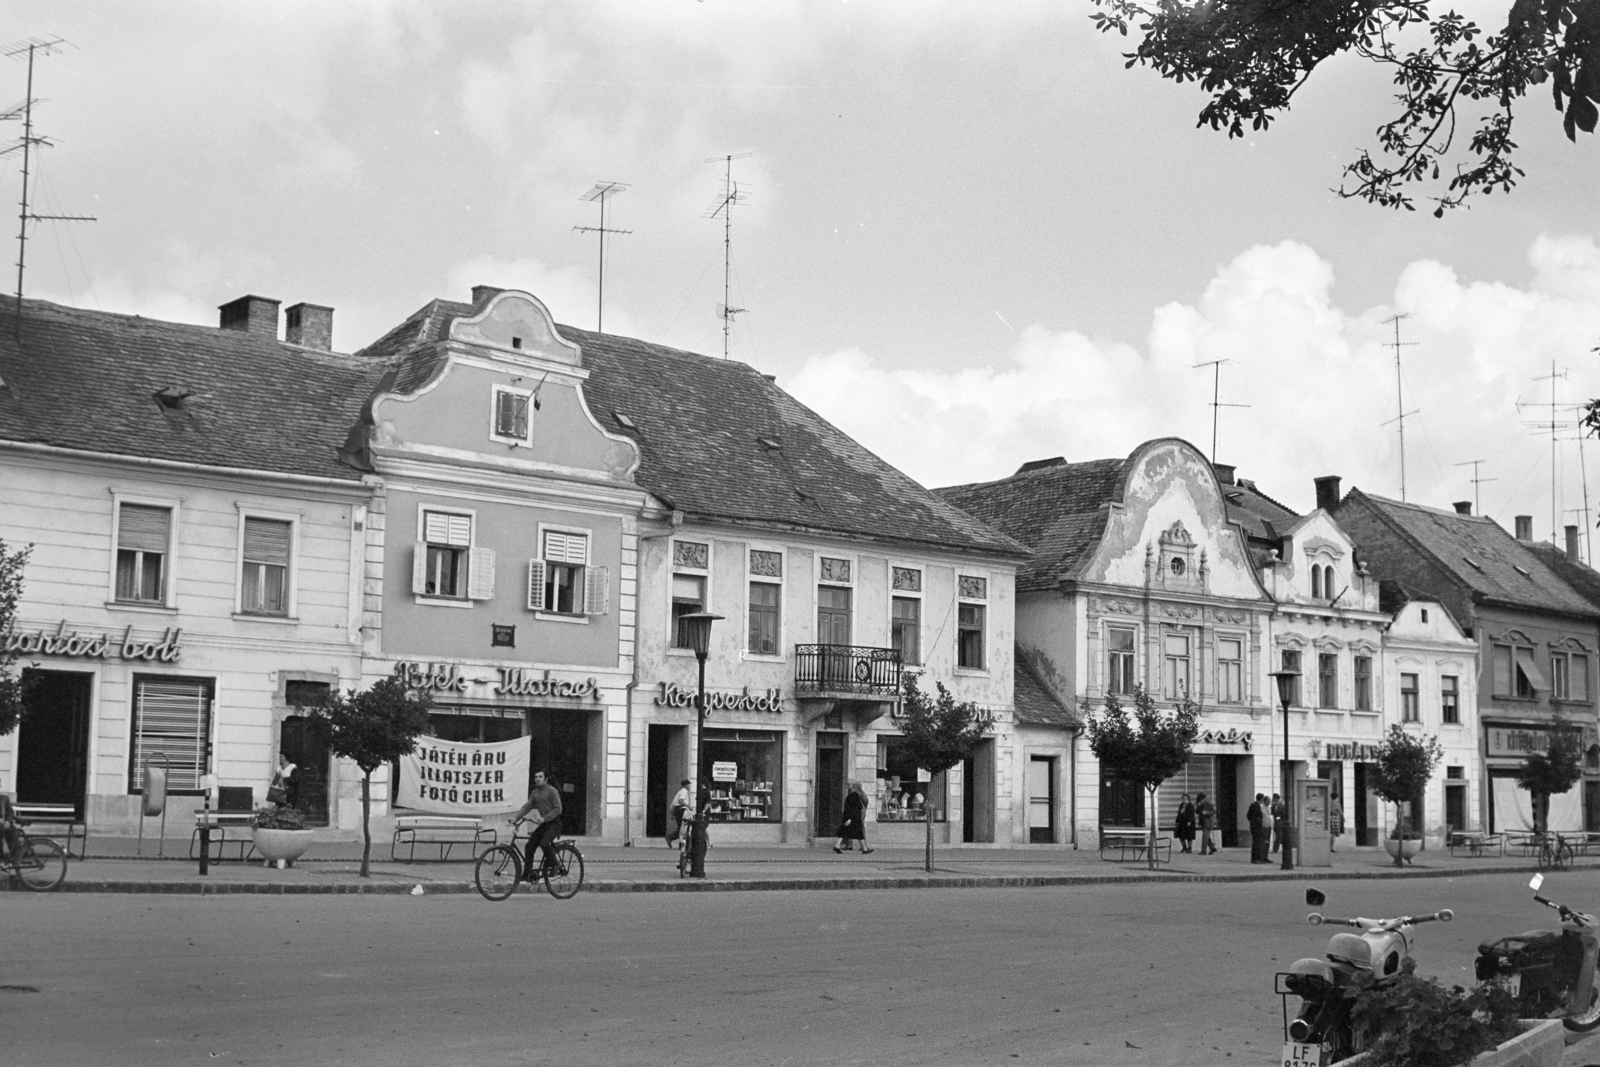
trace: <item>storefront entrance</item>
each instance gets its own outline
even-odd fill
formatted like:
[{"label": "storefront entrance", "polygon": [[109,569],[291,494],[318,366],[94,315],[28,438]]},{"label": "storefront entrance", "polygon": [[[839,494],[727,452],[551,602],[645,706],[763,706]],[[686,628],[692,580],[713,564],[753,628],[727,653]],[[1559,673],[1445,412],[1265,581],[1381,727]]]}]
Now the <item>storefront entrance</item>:
[{"label": "storefront entrance", "polygon": [[994,841],[995,784],[994,779],[994,741],[985,739],[963,763],[962,788],[963,817],[962,840],[967,843],[990,843]]},{"label": "storefront entrance", "polygon": [[296,765],[295,773],[289,779],[288,804],[303,813],[311,826],[327,826],[329,822],[328,784],[330,757],[326,744],[319,733],[309,728],[309,720],[301,715],[285,718],[280,729],[280,752]]},{"label": "storefront entrance", "polygon": [[847,735],[841,732],[819,731],[816,735],[816,762],[813,835],[817,838],[836,837],[842,818],[845,787],[845,762]]},{"label": "storefront entrance", "polygon": [[652,724],[648,726],[645,814],[645,832],[648,837],[666,837],[671,797],[676,794],[681,782],[690,777],[687,750],[688,727],[683,726]]},{"label": "storefront entrance", "polygon": [[91,698],[94,675],[87,673],[27,669],[22,673],[27,690],[27,712],[18,734],[16,785],[16,802],[27,804],[73,804],[77,818],[83,818],[87,777]]},{"label": "storefront entrance", "polygon": [[[1028,820],[1028,843],[1053,844],[1057,840],[1055,811],[1056,803],[1055,783],[1057,759],[1053,757],[1035,755],[1030,757],[1027,770]],[[1140,811],[1142,823],[1142,805]]]},{"label": "storefront entrance", "polygon": [[[430,718],[433,735],[443,740],[479,744],[509,741],[526,735],[530,745],[530,771],[545,770],[548,783],[559,791],[562,804],[562,833],[578,835],[599,831],[590,826],[590,752],[604,750],[598,735],[602,716],[594,713],[562,709],[485,707],[434,704]],[[393,779],[398,789],[398,763],[394,764]],[[590,742],[591,730],[597,734],[593,747]]]},{"label": "storefront entrance", "polygon": [[1378,831],[1379,821],[1377,808],[1378,798],[1369,789],[1369,774],[1373,768],[1372,764],[1357,762],[1354,767],[1354,795],[1346,806],[1346,816],[1353,818],[1357,846],[1372,847],[1378,844]]}]

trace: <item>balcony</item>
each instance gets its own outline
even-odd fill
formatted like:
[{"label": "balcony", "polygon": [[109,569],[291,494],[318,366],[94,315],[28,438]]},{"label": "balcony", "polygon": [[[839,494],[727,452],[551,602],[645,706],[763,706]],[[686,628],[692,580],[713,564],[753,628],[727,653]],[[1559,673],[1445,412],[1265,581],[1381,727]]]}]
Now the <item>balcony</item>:
[{"label": "balcony", "polygon": [[902,669],[899,653],[895,649],[836,645],[797,645],[795,649],[796,669],[794,686],[798,696],[852,697],[891,701],[899,695]]}]

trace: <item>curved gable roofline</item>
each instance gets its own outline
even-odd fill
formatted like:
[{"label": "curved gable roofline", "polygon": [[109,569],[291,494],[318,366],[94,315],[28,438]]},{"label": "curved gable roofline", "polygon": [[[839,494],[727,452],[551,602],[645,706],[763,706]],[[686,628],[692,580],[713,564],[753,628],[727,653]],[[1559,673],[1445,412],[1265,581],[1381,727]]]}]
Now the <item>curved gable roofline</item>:
[{"label": "curved gable roofline", "polygon": [[1195,455],[1205,467],[1209,474],[1219,502],[1223,501],[1221,483],[1217,478],[1213,464],[1191,443],[1184,439],[1174,436],[1148,440],[1135,447],[1128,455],[1115,485],[1110,503],[1123,504],[1125,499],[1128,480],[1132,472],[1137,469],[1145,454],[1163,446],[1177,445],[1187,449]]}]

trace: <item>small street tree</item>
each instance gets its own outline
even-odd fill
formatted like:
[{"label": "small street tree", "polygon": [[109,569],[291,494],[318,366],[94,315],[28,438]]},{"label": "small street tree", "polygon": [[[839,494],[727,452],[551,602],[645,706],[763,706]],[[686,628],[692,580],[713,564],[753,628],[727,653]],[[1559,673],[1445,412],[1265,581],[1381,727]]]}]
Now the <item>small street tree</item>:
[{"label": "small street tree", "polygon": [[1544,753],[1532,752],[1525,758],[1516,775],[1516,785],[1532,793],[1532,806],[1536,833],[1544,834],[1547,830],[1550,796],[1568,792],[1582,776],[1582,743],[1579,731],[1557,715],[1551,728],[1549,746]]},{"label": "small street tree", "polygon": [[16,670],[18,653],[5,651],[4,638],[12,631],[24,584],[23,573],[31,551],[32,545],[12,550],[0,539],[0,736],[5,736],[17,728],[24,714],[24,689],[23,680]]},{"label": "small street tree", "polygon": [[[987,733],[993,720],[972,701],[957,702],[942,683],[936,683],[938,698],[931,698],[920,690],[913,675],[905,675],[901,718],[897,723],[902,735],[904,748],[920,768],[932,774],[942,773],[970,756]],[[932,805],[924,804],[924,819],[926,827],[925,870],[932,873]]]},{"label": "small street tree", "polygon": [[1087,725],[1091,749],[1100,762],[1103,772],[1111,773],[1121,780],[1141,784],[1147,793],[1150,813],[1147,857],[1149,869],[1156,870],[1156,793],[1159,785],[1186,767],[1198,730],[1199,710],[1186,696],[1170,714],[1163,714],[1143,687],[1136,685],[1133,692],[1132,716],[1115,694],[1106,693],[1100,713],[1090,716]]},{"label": "small street tree", "polygon": [[430,695],[409,686],[398,668],[392,676],[381,680],[364,692],[332,693],[312,710],[312,721],[325,738],[333,755],[351,760],[362,772],[362,819],[364,841],[360,877],[370,877],[370,817],[371,775],[376,769],[414,750],[416,738],[429,727]]},{"label": "small street tree", "polygon": [[[1412,801],[1425,786],[1443,756],[1442,749],[1436,737],[1429,735],[1414,735],[1405,731],[1400,725],[1394,723],[1378,748],[1374,774],[1370,781],[1372,791],[1379,797],[1396,805],[1396,829],[1401,843],[1408,837],[1420,837],[1420,828],[1408,832],[1401,804]],[[1404,866],[1403,846],[1395,849],[1395,866]]]}]

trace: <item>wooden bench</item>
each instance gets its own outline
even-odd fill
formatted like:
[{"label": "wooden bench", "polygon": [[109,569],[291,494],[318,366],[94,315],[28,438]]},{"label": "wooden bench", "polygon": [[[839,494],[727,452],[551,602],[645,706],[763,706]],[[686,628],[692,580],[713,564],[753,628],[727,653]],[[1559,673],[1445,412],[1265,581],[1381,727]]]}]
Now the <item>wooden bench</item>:
[{"label": "wooden bench", "polygon": [[73,856],[73,843],[77,842],[78,849],[76,856],[79,860],[85,859],[88,833],[85,821],[78,818],[74,804],[38,804],[16,803],[14,809],[18,822],[25,826],[30,836],[52,839],[61,844],[69,857]]},{"label": "wooden bench", "polygon": [[[1147,859],[1150,848],[1149,831],[1137,828],[1115,829],[1101,828],[1100,833],[1099,851],[1101,860],[1113,859],[1117,862]],[[1172,837],[1158,834],[1154,846],[1156,863],[1171,863]],[[1108,852],[1116,852],[1115,857],[1108,856]]]},{"label": "wooden bench", "polygon": [[1536,855],[1542,846],[1538,835],[1530,831],[1508,831],[1501,835],[1503,840],[1503,849],[1519,849],[1522,856]]},{"label": "wooden bench", "polygon": [[1471,856],[1483,856],[1492,850],[1499,855],[1503,855],[1505,846],[1503,835],[1472,831],[1452,831],[1449,836],[1448,847],[1452,856],[1456,856],[1459,850],[1464,850]]},{"label": "wooden bench", "polygon": [[401,815],[396,817],[394,834],[391,843],[391,858],[398,861],[398,848],[403,844],[408,846],[407,862],[414,862],[416,845],[437,845],[439,849],[438,861],[446,861],[455,844],[470,846],[474,858],[484,849],[497,843],[496,829],[484,827],[481,818],[473,816],[428,815]]},{"label": "wooden bench", "polygon": [[216,811],[203,811],[195,811],[195,827],[191,837],[190,858],[197,858],[199,841],[202,829],[209,829],[210,858],[220,861],[225,858],[225,852],[230,846],[237,848],[239,861],[244,862],[254,850],[254,812]]}]

